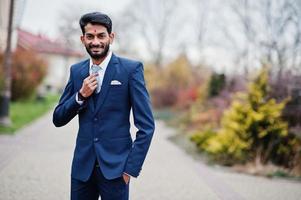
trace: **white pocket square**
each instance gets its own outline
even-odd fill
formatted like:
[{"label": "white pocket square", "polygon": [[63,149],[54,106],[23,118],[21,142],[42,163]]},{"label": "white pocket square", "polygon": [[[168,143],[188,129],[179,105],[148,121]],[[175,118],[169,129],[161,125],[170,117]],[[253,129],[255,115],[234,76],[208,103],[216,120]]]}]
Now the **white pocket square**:
[{"label": "white pocket square", "polygon": [[122,85],[122,83],[117,80],[112,80],[111,83],[111,85]]}]

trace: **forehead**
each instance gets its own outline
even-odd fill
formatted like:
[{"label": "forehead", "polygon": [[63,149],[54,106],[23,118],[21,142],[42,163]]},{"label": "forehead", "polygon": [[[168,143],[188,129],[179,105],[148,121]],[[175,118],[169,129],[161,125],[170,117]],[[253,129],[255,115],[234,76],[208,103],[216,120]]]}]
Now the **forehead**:
[{"label": "forehead", "polygon": [[105,26],[97,24],[93,24],[89,23],[85,26],[85,32],[88,33],[98,33],[107,32],[107,30]]}]

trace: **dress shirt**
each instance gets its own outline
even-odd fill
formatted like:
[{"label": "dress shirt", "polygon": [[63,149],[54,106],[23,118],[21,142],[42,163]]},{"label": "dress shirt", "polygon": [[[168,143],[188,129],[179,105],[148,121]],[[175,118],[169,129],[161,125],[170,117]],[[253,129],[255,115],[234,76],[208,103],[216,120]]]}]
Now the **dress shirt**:
[{"label": "dress shirt", "polygon": [[[110,61],[112,56],[112,52],[110,51],[109,51],[107,56],[106,57],[99,65],[101,68],[101,69],[98,73],[99,78],[100,82],[101,83],[97,83],[102,85],[103,80],[105,72]],[[93,64],[92,58],[91,60],[90,58],[89,68],[89,72],[90,76],[92,72],[91,68]],[[80,101],[78,98],[78,94],[77,92],[76,99],[77,103],[81,104],[79,105],[83,104],[83,101]]]}]

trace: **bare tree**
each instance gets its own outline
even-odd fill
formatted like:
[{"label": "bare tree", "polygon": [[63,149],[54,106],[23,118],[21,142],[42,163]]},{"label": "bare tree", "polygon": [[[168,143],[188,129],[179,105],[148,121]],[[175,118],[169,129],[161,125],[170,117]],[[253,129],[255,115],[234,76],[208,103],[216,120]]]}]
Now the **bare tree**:
[{"label": "bare tree", "polygon": [[[247,0],[234,0],[229,2],[230,9],[236,18],[233,23],[238,22],[235,27],[236,31],[232,31],[229,35],[230,31],[224,30],[225,35],[235,44],[236,52],[237,52],[236,57],[237,62],[242,66],[244,74],[247,78],[250,69],[254,64],[254,59],[255,55],[252,53],[255,47],[257,34],[254,22],[255,22],[253,15],[254,5],[253,1]],[[230,27],[228,23],[226,28]]]},{"label": "bare tree", "polygon": [[[183,51],[185,51],[185,49],[195,48],[198,54],[198,61],[202,63],[203,55],[203,51],[206,46],[209,42],[208,42],[206,37],[208,29],[209,17],[209,16],[211,12],[211,3],[210,1],[202,0],[193,0],[185,2],[186,6],[188,6],[186,10],[182,9],[182,11],[186,13],[184,17],[186,18],[181,21],[189,22],[191,23],[186,23],[182,24],[182,27],[186,25],[188,30],[185,34],[181,40],[182,44]],[[187,40],[191,40],[188,43]],[[187,52],[182,52],[185,53]]]},{"label": "bare tree", "polygon": [[136,30],[134,29],[133,28],[133,23],[135,23],[135,18],[134,20],[132,13],[131,15],[131,10],[127,9],[125,9],[122,13],[120,17],[116,17],[116,19],[114,19],[114,23],[113,27],[115,34],[116,32],[115,39],[115,43],[117,47],[117,51],[121,54],[126,55],[136,56],[135,55],[139,54],[134,47],[135,47],[135,43],[137,40]]},{"label": "bare tree", "polygon": [[246,75],[255,64],[263,62],[268,63],[272,66],[278,80],[281,78],[285,70],[291,70],[297,66],[299,61],[300,43],[300,9],[297,8],[297,4],[301,5],[298,0],[258,0],[254,1],[246,0],[234,0],[227,3],[230,5],[232,15],[234,16],[234,22],[232,18],[232,23],[236,23],[235,26],[229,26],[228,22],[223,30],[228,41],[232,41],[233,45],[237,52],[237,57],[243,67]]},{"label": "bare tree", "polygon": [[[142,42],[145,48],[144,49],[151,57],[157,67],[160,68],[162,67],[162,63],[164,59],[164,52],[170,41],[176,36],[177,32],[171,32],[172,28],[173,22],[176,18],[175,14],[177,13],[177,1],[169,0],[164,1],[156,0],[134,0],[125,11],[120,18],[126,24],[121,25],[122,21],[118,25],[124,29],[117,31],[121,37],[126,37],[121,34],[127,35],[131,34],[134,36],[128,39],[135,39],[137,40],[131,44]],[[125,47],[129,47],[129,42],[127,41],[120,46]],[[122,42],[120,39],[120,44]],[[135,7],[135,9],[131,8]]]},{"label": "bare tree", "polygon": [[294,74],[295,73],[300,74],[301,72],[301,67],[300,69],[301,63],[301,1],[299,0],[291,0],[289,5],[289,9],[291,12],[291,17],[290,21],[295,29],[294,36],[292,39],[292,50],[291,48],[292,53],[291,62],[291,66]]},{"label": "bare tree", "polygon": [[[81,45],[79,37],[81,35],[81,31],[79,25],[79,19],[84,12],[85,14],[86,8],[85,10],[84,6],[79,6],[69,5],[65,7],[69,9],[67,9],[61,10],[61,11],[58,18],[59,18],[58,23],[58,32],[60,36],[59,39],[61,39],[64,44],[69,48],[72,49],[77,48],[75,49],[82,50]],[[72,10],[72,12],[69,11]]]},{"label": "bare tree", "polygon": [[294,19],[298,13],[294,12],[293,1],[289,0],[280,0],[276,1],[270,0],[261,1],[262,6],[260,10],[265,29],[265,37],[263,37],[260,44],[263,54],[262,54],[267,60],[273,66],[276,73],[277,80],[280,80],[285,70],[291,70],[293,66],[297,56],[295,52],[300,46],[300,31]]}]

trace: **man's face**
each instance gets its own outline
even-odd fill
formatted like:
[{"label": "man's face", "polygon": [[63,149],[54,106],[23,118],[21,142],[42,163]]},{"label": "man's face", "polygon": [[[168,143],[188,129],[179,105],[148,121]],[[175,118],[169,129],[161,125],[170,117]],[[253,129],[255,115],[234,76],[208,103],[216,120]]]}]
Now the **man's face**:
[{"label": "man's face", "polygon": [[104,26],[100,25],[93,25],[89,23],[85,27],[85,33],[81,38],[82,43],[85,45],[87,51],[92,58],[98,60],[104,59],[108,52],[110,47],[110,45],[113,41],[114,37],[114,33],[109,34]]}]

